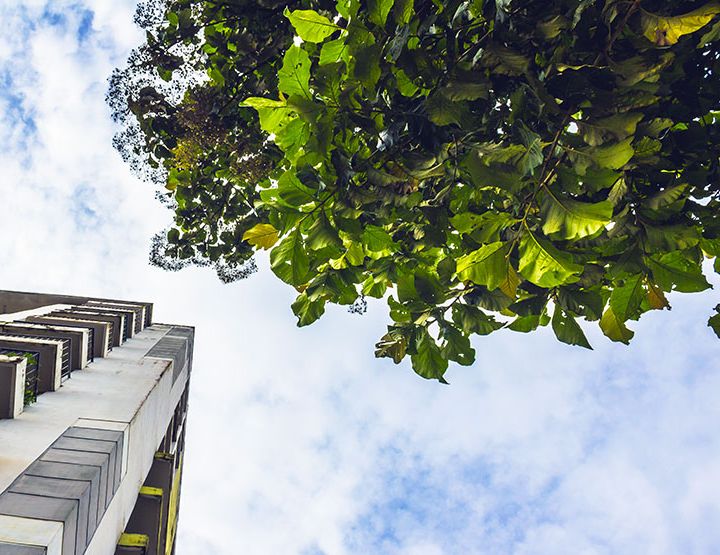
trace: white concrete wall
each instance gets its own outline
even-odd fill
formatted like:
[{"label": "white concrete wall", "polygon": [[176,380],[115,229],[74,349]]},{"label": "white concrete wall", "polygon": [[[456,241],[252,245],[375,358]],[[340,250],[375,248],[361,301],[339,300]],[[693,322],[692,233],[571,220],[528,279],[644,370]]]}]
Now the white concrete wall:
[{"label": "white concrete wall", "polygon": [[[154,454],[165,433],[175,408],[184,390],[188,377],[186,367],[172,384],[172,361],[142,358],[169,330],[169,326],[155,325],[142,331],[108,354],[107,358],[97,359],[83,370],[74,372],[58,391],[43,394],[16,419],[11,421],[0,421],[0,491],[4,490],[23,470],[42,454],[67,428],[74,425],[126,431],[123,458],[123,479],[86,552],[91,555],[108,555],[113,554],[117,540],[123,531],[135,504],[138,492],[151,466]],[[3,524],[0,520],[0,539]]]}]

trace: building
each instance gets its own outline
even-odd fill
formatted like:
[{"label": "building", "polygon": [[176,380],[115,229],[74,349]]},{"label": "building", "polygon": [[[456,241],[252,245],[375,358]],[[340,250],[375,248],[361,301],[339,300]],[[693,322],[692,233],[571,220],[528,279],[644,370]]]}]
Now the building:
[{"label": "building", "polygon": [[56,295],[0,291],[0,512],[0,555],[51,555],[174,554],[183,460],[189,377],[192,365],[194,328],[152,323],[152,303]]}]

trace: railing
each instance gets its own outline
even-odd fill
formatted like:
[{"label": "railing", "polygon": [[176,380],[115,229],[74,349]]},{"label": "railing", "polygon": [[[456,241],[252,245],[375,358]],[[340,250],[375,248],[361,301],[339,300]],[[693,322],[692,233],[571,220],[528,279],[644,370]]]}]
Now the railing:
[{"label": "railing", "polygon": [[69,379],[71,374],[71,344],[69,339],[55,338],[44,336],[40,334],[36,335],[16,336],[20,338],[26,338],[44,340],[50,339],[50,340],[59,342],[62,344],[61,359],[61,380],[63,381]]},{"label": "railing", "polygon": [[116,339],[115,332],[119,338],[118,343],[121,344],[129,338],[129,328],[131,312],[119,310],[97,307],[92,305],[78,305],[69,310],[72,312],[83,313],[105,317],[110,317],[119,320],[120,326],[115,330],[114,324],[110,322],[113,332],[112,336],[114,342]]},{"label": "railing", "polygon": [[36,352],[28,351],[24,351],[13,349],[0,349],[0,354],[11,356],[21,356],[25,358],[27,362],[25,384],[24,405],[27,406],[33,403],[37,400],[38,392],[38,373],[40,354]]},{"label": "railing", "polygon": [[94,356],[94,339],[95,331],[93,327],[85,328],[89,330],[88,339],[88,347],[87,345],[88,353],[88,358],[89,362],[93,362],[95,357]]},{"label": "railing", "polygon": [[[53,321],[52,323],[46,324],[39,324],[52,327],[53,328],[80,328],[88,331],[88,342],[87,346],[88,362],[94,362],[94,340],[95,330],[93,327],[85,325],[81,322],[74,323],[58,321]],[[32,325],[39,325],[35,322],[26,320],[19,323],[27,322]]]}]

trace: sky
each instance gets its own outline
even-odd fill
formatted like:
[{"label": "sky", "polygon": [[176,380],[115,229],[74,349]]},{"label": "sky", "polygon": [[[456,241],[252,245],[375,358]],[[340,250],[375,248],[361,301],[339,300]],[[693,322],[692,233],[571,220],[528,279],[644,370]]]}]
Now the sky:
[{"label": "sky", "polygon": [[705,294],[671,296],[673,311],[649,314],[632,326],[638,334],[630,347],[608,342],[593,325],[586,328],[594,352],[559,344],[546,329],[530,336],[506,331],[473,341],[479,358],[473,367],[450,367],[448,387],[416,377],[409,365],[374,359],[372,351],[387,322],[386,306],[376,301],[362,317],[334,307],[312,327],[297,329],[290,308],[294,292],[271,275],[265,257],[259,257],[260,273],[231,285],[220,284],[212,270],[192,268],[171,274],[147,265],[150,237],[169,223],[171,214],[154,199],[154,187],[135,178],[111,146],[114,127],[104,100],[109,75],[144,38],[132,22],[133,0],[0,0],[0,201],[0,288],[154,301],[156,321],[197,326],[177,555],[271,555],[640,554],[715,554],[720,552],[720,344],[705,322],[720,298],[720,280]]}]

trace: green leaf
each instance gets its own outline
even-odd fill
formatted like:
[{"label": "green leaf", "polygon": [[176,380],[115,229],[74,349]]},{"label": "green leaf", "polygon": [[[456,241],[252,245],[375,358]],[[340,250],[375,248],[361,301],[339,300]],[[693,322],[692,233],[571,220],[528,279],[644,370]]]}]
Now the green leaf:
[{"label": "green leaf", "polygon": [[552,287],[579,281],[577,275],[582,272],[583,267],[573,262],[569,255],[558,250],[549,242],[534,235],[530,230],[526,229],[520,243],[520,256],[519,271],[521,275],[531,282],[541,287]]},{"label": "green leaf", "polygon": [[361,237],[362,242],[366,249],[373,252],[383,252],[387,251],[391,252],[397,249],[397,244],[393,241],[391,236],[382,227],[371,225],[367,225],[363,231]]},{"label": "green leaf", "polygon": [[419,298],[424,302],[430,305],[434,305],[438,304],[444,300],[443,295],[444,289],[438,278],[434,273],[420,269],[414,271],[414,284]]},{"label": "green leaf", "polygon": [[338,12],[343,18],[347,20],[354,19],[358,12],[360,5],[360,0],[337,0],[336,4],[336,8]]},{"label": "green leaf", "polygon": [[352,53],[355,61],[354,72],[354,77],[358,80],[368,89],[374,89],[382,73],[380,65],[380,47],[375,44],[370,44],[357,49],[357,51]]},{"label": "green leaf", "polygon": [[292,206],[299,207],[314,202],[316,192],[303,184],[298,178],[295,172],[291,170],[284,173],[278,180],[278,191],[280,198],[288,204]]},{"label": "green leaf", "polygon": [[508,261],[506,257],[507,251],[503,242],[496,242],[484,246],[472,252],[457,259],[457,274],[460,279],[464,281],[469,280],[480,285],[484,285],[491,290],[498,288],[501,283],[507,278],[507,271]]},{"label": "green leaf", "polygon": [[492,43],[484,49],[484,54],[482,58],[483,64],[487,66],[494,66],[494,71],[501,74],[514,75],[521,75],[528,71],[530,61],[522,54],[509,48]]},{"label": "green leaf", "polygon": [[300,286],[306,283],[309,271],[309,258],[305,250],[299,229],[289,235],[278,245],[271,251],[270,256],[271,268],[276,275],[285,282],[295,286]]},{"label": "green leaf", "polygon": [[322,211],[308,230],[308,234],[306,243],[309,248],[313,250],[319,250],[329,246],[342,247],[342,242],[339,237],[337,230],[332,226]]},{"label": "green leaf", "polygon": [[283,14],[289,19],[299,37],[304,41],[312,43],[320,43],[341,28],[332,22],[326,17],[317,13],[313,10],[299,10],[291,11],[286,7]]},{"label": "green leaf", "polygon": [[720,13],[720,4],[716,2],[709,2],[708,4],[682,15],[667,17],[654,14],[642,10],[641,26],[645,37],[652,42],[659,46],[669,46],[677,43],[680,37],[687,34],[693,33],[703,27],[713,19],[716,14]]},{"label": "green leaf", "polygon": [[619,140],[623,140],[634,134],[638,124],[643,118],[643,114],[634,112],[626,112],[592,121],[587,121],[579,122],[578,124],[583,133],[583,137],[586,143],[592,146],[597,146],[602,144],[611,139]]},{"label": "green leaf", "polygon": [[225,83],[225,79],[221,71],[216,67],[214,66],[208,69],[208,74],[211,79],[213,83],[219,87],[224,87]]},{"label": "green leaf", "polygon": [[720,20],[719,20],[701,37],[698,46],[699,49],[712,42],[720,40]]},{"label": "green leaf", "polygon": [[[462,166],[468,172],[471,182],[478,187],[486,187],[490,186],[498,187],[511,192],[518,190],[522,187],[522,177],[515,167],[502,163],[494,163],[489,161],[494,157],[488,155],[486,151],[478,150],[469,154],[463,161]],[[520,157],[525,150],[524,147],[517,145],[520,150]],[[518,156],[518,151],[514,150],[512,157]],[[490,166],[485,162],[490,162]]]},{"label": "green leaf", "polygon": [[482,214],[477,214],[470,212],[464,212],[451,217],[450,221],[454,228],[461,233],[466,234],[473,232],[477,229],[490,230],[489,232],[484,232],[483,236],[492,237],[498,231],[514,222],[507,213],[497,213],[488,211]]},{"label": "green leaf", "polygon": [[409,342],[406,334],[402,328],[389,328],[390,331],[382,337],[380,341],[376,344],[375,357],[380,358],[385,357],[392,358],[395,364],[399,364],[405,356]]},{"label": "green leaf", "polygon": [[635,320],[639,317],[643,300],[646,296],[643,287],[643,275],[637,275],[625,280],[623,284],[612,291],[608,306],[600,321],[600,326],[604,334],[612,340],[628,344],[635,333],[626,327],[625,322],[631,319]]},{"label": "green leaf", "polygon": [[297,297],[296,301],[292,303],[292,309],[294,313],[298,318],[298,326],[301,327],[312,324],[324,314],[326,301],[325,299],[310,300],[305,292]]},{"label": "green leaf", "polygon": [[393,6],[395,0],[368,0],[367,5],[368,3],[369,20],[379,26],[384,27],[389,13]]},{"label": "green leaf", "polygon": [[278,73],[279,82],[278,86],[281,91],[289,95],[296,94],[307,98],[311,97],[309,86],[311,62],[308,53],[301,48],[293,45],[288,49],[283,58],[283,63],[282,67]]},{"label": "green leaf", "polygon": [[362,283],[362,295],[380,299],[383,298],[388,288],[389,282],[385,279],[380,279],[370,276]]},{"label": "green leaf", "polygon": [[521,138],[525,150],[515,163],[516,166],[522,176],[532,175],[535,169],[543,164],[544,158],[541,144],[542,144],[540,136],[521,124],[517,127],[517,131]]},{"label": "green leaf", "polygon": [[579,325],[574,317],[564,311],[558,306],[556,306],[553,314],[552,323],[552,327],[558,340],[567,344],[580,346],[588,349],[592,349],[582,329]]},{"label": "green leaf", "polygon": [[646,248],[651,252],[657,251],[662,252],[678,250],[685,250],[694,247],[699,243],[700,237],[700,231],[695,227],[689,227],[683,224],[658,226],[653,226],[648,223],[644,223],[643,227],[647,239],[646,244]]},{"label": "green leaf", "polygon": [[580,290],[573,288],[561,287],[558,291],[557,302],[563,309],[585,317],[589,321],[599,320],[602,315],[606,301],[598,290]]},{"label": "green leaf", "polygon": [[689,259],[679,250],[661,255],[654,255],[646,258],[646,263],[653,275],[654,282],[666,291],[675,290],[681,292],[699,292],[712,287],[703,275],[701,265],[697,262]]},{"label": "green leaf", "polygon": [[610,191],[608,195],[608,200],[615,208],[625,196],[629,189],[626,181],[624,177],[622,177],[615,182]]},{"label": "green leaf", "polygon": [[394,72],[396,79],[397,84],[397,88],[401,95],[412,98],[419,89],[408,76],[402,69],[396,69]]},{"label": "green leaf", "polygon": [[399,26],[410,22],[414,13],[414,0],[395,0],[394,4],[393,15],[394,20]]},{"label": "green leaf", "polygon": [[641,275],[636,275],[625,280],[622,285],[614,288],[609,301],[609,305],[617,316],[624,321],[638,318],[641,305],[644,297],[643,278]]},{"label": "green leaf", "polygon": [[546,193],[542,198],[543,234],[550,236],[554,234],[563,239],[569,240],[582,238],[594,235],[605,228],[612,218],[613,206],[609,201],[603,201],[596,203],[586,203],[565,197],[547,188]]},{"label": "green leaf", "polygon": [[562,15],[557,15],[541,21],[537,25],[537,30],[539,35],[546,40],[550,40],[555,38],[560,35],[562,31],[568,27],[571,23]]},{"label": "green leaf", "polygon": [[621,342],[628,345],[634,334],[634,332],[626,327],[624,321],[615,314],[612,308],[608,308],[603,315],[600,321],[600,326],[604,334],[613,341]]},{"label": "green leaf", "polygon": [[347,55],[347,45],[345,40],[343,37],[324,43],[321,49],[319,63],[321,66],[342,61]]},{"label": "green leaf", "polygon": [[260,223],[247,230],[243,235],[242,239],[253,245],[264,249],[268,249],[275,245],[278,240],[278,232],[272,224]]},{"label": "green leaf", "polygon": [[683,184],[669,187],[653,195],[644,201],[643,206],[655,211],[669,208],[677,210],[681,209],[685,202],[686,198],[685,194],[688,188],[688,184]]},{"label": "green leaf", "polygon": [[547,316],[544,312],[543,314],[532,314],[518,317],[514,321],[507,325],[507,328],[513,331],[521,333],[528,333],[534,331],[541,325],[546,325],[548,320]]},{"label": "green leaf", "polygon": [[503,327],[503,323],[496,321],[493,317],[486,314],[477,307],[458,302],[452,305],[452,318],[454,323],[466,334],[470,334],[487,335]]},{"label": "green leaf", "polygon": [[708,326],[714,331],[718,338],[720,338],[720,304],[715,309],[717,313],[709,318],[708,322]]},{"label": "green leaf", "polygon": [[490,87],[489,83],[485,82],[480,83],[476,82],[469,82],[456,80],[452,80],[439,90],[439,93],[446,98],[451,101],[475,100],[480,99],[489,99]]},{"label": "green leaf", "polygon": [[463,333],[451,325],[444,323],[440,327],[441,333],[441,337],[444,341],[440,351],[445,359],[454,361],[464,366],[471,366],[475,360],[475,351],[471,346],[469,338]]},{"label": "green leaf", "polygon": [[416,329],[415,340],[415,353],[411,355],[412,365],[415,372],[422,377],[428,379],[436,379],[442,383],[447,383],[443,378],[448,366],[448,361],[443,356],[435,341],[430,335],[426,327],[420,327]]},{"label": "green leaf", "polygon": [[439,126],[444,126],[453,124],[460,125],[469,114],[466,103],[462,101],[454,101],[446,97],[445,95],[438,91],[426,99],[425,108],[429,118],[433,123]]},{"label": "green leaf", "polygon": [[629,138],[609,146],[597,147],[590,149],[586,151],[589,157],[601,168],[620,169],[633,157],[634,151],[631,145],[632,137]]}]

